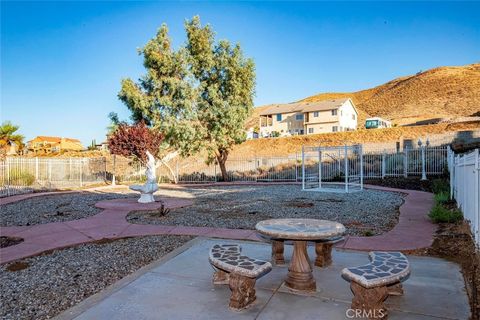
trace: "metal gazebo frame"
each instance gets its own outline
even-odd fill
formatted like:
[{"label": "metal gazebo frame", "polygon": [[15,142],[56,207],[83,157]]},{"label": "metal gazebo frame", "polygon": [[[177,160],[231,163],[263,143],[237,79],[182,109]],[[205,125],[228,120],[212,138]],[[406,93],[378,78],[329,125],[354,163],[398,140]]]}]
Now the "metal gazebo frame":
[{"label": "metal gazebo frame", "polygon": [[314,147],[308,146],[302,146],[302,190],[307,191],[333,192],[346,193],[354,192],[363,190],[363,148],[359,143],[354,145],[334,146],[330,147],[324,146],[318,146]]}]

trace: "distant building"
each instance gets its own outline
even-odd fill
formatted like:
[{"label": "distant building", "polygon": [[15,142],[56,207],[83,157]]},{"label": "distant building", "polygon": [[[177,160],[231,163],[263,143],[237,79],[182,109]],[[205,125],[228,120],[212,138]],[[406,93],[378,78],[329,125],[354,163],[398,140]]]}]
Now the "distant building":
[{"label": "distant building", "polygon": [[327,100],[317,102],[305,102],[286,104],[273,105],[260,113],[260,136],[264,137],[275,136],[283,136],[348,131],[357,130],[358,113],[355,106],[350,98],[341,99]]},{"label": "distant building", "polygon": [[1,144],[1,147],[0,154],[9,156],[16,155],[20,153],[20,147],[14,142],[8,142],[4,144]]},{"label": "distant building", "polygon": [[256,132],[254,128],[249,128],[246,132],[246,139],[248,140],[253,139],[257,139],[259,136],[257,132]]},{"label": "distant building", "polygon": [[38,136],[33,139],[27,142],[27,147],[28,151],[35,154],[42,153],[57,153],[63,151],[79,151],[84,150],[84,148],[80,141],[77,139],[59,137],[45,136]]},{"label": "distant building", "polygon": [[392,126],[392,123],[389,121],[385,119],[378,117],[374,117],[370,118],[367,118],[365,123],[365,127],[366,129],[383,128],[388,128]]},{"label": "distant building", "polygon": [[109,151],[108,144],[108,143],[109,142],[105,141],[99,144],[95,144],[96,149],[102,151]]}]

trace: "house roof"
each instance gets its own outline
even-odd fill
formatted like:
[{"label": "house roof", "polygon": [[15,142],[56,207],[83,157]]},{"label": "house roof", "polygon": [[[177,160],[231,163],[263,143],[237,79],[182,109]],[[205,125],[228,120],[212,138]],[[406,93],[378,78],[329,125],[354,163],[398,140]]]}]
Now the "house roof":
[{"label": "house roof", "polygon": [[[62,137],[48,136],[38,136],[33,139],[29,141],[37,140],[55,143],[60,143],[62,140]],[[66,142],[80,143],[80,140],[71,138],[63,138]]]},{"label": "house roof", "polygon": [[323,111],[328,110],[337,109],[345,103],[350,98],[344,98],[338,99],[325,100],[317,102],[302,102],[287,104],[280,104],[274,105],[261,112],[260,115],[269,115],[282,113],[305,112]]},{"label": "house roof", "polygon": [[269,107],[265,110],[259,113],[261,114],[258,115],[267,115],[283,113],[287,113],[298,112],[303,110],[303,104],[301,103],[292,103],[290,104],[281,104],[273,105]]}]

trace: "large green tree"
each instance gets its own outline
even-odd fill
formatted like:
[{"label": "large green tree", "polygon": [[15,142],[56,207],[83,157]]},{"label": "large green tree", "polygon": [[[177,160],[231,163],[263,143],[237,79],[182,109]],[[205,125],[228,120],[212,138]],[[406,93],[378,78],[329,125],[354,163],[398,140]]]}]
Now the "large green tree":
[{"label": "large green tree", "polygon": [[152,127],[165,133],[165,140],[169,146],[179,151],[182,156],[189,156],[206,150],[208,163],[215,161],[219,164],[223,179],[227,180],[226,160],[233,146],[244,141],[246,137],[243,125],[252,111],[255,86],[255,70],[253,60],[245,58],[239,45],[231,45],[228,40],[215,41],[215,34],[209,25],[202,26],[199,17],[195,16],[192,20],[185,22],[187,40],[185,45],[176,50],[172,48],[167,26],[162,24],[155,38],[151,39],[140,51],[147,73],[137,82],[127,79],[123,80],[119,97],[130,110],[134,121],[144,121]]}]

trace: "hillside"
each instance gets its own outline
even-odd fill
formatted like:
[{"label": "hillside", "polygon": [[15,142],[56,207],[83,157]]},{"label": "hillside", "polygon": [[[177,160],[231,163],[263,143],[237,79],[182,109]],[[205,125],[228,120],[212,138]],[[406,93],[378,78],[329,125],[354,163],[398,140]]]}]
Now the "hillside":
[{"label": "hillside", "polygon": [[[434,118],[449,118],[463,116],[470,116],[480,111],[480,63],[465,66],[443,67],[436,68],[413,75],[399,78],[373,88],[349,93],[323,93],[308,97],[300,101],[312,102],[330,99],[349,97],[353,100],[359,110],[359,120],[361,124],[367,116],[378,116],[393,120],[394,123],[401,125]],[[258,124],[258,115],[266,107],[257,107],[247,125]]]},{"label": "hillside", "polygon": [[274,138],[268,138],[248,140],[240,145],[235,146],[231,153],[231,158],[245,158],[259,156],[284,156],[294,154],[301,151],[302,145],[313,146],[318,145],[327,146],[340,145],[352,143],[377,143],[397,141],[401,138],[417,140],[417,139],[447,132],[474,130],[480,129],[480,121],[472,121],[470,122],[449,124],[445,123],[430,125],[397,127],[382,129],[363,129],[355,131],[294,136],[290,137]]},{"label": "hillside", "polygon": [[[458,67],[443,67],[432,69],[416,75],[399,78],[374,88],[351,93],[323,93],[303,99],[302,101],[312,101],[348,97],[352,98],[360,112],[359,120],[361,124],[367,116],[382,116],[393,120],[397,124],[412,123],[416,121],[435,118],[480,115],[480,63]],[[302,145],[341,145],[346,142],[351,143],[386,142],[397,141],[401,138],[412,139],[448,132],[480,129],[480,120],[461,123],[440,123],[432,125],[412,126],[400,126],[392,128],[371,130],[361,129],[356,131],[297,136],[282,138],[254,139],[234,147],[230,155],[231,158],[241,158],[259,156],[283,156],[299,152]],[[256,107],[252,116],[247,123],[247,127],[253,127],[258,126],[258,116],[260,112],[270,106]],[[73,156],[84,156],[89,157],[104,156],[100,151],[95,152],[69,153],[58,156],[68,157]],[[204,159],[206,155],[202,154],[195,158]]]}]

